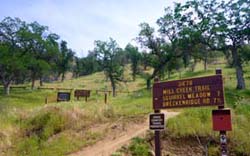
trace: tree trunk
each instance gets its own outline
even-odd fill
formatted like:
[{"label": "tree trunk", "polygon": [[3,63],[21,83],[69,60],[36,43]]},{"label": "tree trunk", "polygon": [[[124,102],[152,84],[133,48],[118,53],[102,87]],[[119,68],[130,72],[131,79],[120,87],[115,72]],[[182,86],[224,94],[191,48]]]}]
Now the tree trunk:
[{"label": "tree trunk", "polygon": [[61,82],[63,82],[65,78],[65,73],[63,71],[62,75]]},{"label": "tree trunk", "polygon": [[113,97],[117,96],[116,95],[116,88],[114,80],[112,77],[110,77],[112,89]]},{"label": "tree trunk", "polygon": [[163,68],[160,72],[159,76],[160,78],[160,80],[164,80],[165,76],[165,73]]},{"label": "tree trunk", "polygon": [[35,87],[35,78],[32,78],[32,84],[31,89],[33,90]]},{"label": "tree trunk", "polygon": [[55,78],[57,82],[59,80],[61,73],[58,73]]},{"label": "tree trunk", "polygon": [[146,81],[147,85],[146,83],[147,87],[147,89],[150,89],[151,87],[151,79],[149,77]]},{"label": "tree trunk", "polygon": [[184,59],[183,57],[184,65],[185,70],[189,65],[190,61],[190,59],[189,52],[186,50],[184,50],[184,57],[183,55]]},{"label": "tree trunk", "polygon": [[136,79],[136,75],[137,74],[133,73],[132,74],[133,81],[137,80]]},{"label": "tree trunk", "polygon": [[204,70],[207,71],[207,57],[205,57],[204,62]]},{"label": "tree trunk", "polygon": [[236,88],[239,89],[245,89],[245,82],[243,74],[243,70],[242,65],[240,59],[238,55],[237,49],[238,48],[234,47],[232,49],[233,63],[236,70],[237,85]]},{"label": "tree trunk", "polygon": [[43,80],[41,75],[40,80],[40,86],[43,86]]},{"label": "tree trunk", "polygon": [[236,71],[237,83],[237,87],[235,88],[240,89],[245,89],[245,81],[243,75],[243,70],[241,65],[237,66],[236,67]]},{"label": "tree trunk", "polygon": [[105,75],[106,82],[108,82],[109,78],[110,78],[107,72],[104,71],[104,75]]},{"label": "tree trunk", "polygon": [[194,72],[196,64],[197,64],[197,60],[195,59],[194,58],[194,62],[191,67],[191,71]]},{"label": "tree trunk", "polygon": [[37,75],[36,71],[32,71],[31,76],[31,82],[32,80],[31,89],[34,90],[35,88],[35,82]]},{"label": "tree trunk", "polygon": [[208,59],[208,51],[206,50],[203,52],[205,53],[204,56],[204,61],[203,59],[204,63],[204,70],[207,71],[207,67]]},{"label": "tree trunk", "polygon": [[5,85],[4,83],[4,93],[5,95],[9,95],[10,93],[10,83],[6,83]]}]

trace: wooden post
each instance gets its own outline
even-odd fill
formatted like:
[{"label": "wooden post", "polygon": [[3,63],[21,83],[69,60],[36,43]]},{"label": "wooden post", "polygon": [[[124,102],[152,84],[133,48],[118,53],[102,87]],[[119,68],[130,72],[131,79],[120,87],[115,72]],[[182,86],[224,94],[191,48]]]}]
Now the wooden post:
[{"label": "wooden post", "polygon": [[[155,156],[161,156],[161,148],[160,135],[160,131],[155,131]],[[160,110],[156,110],[153,112],[157,113],[160,113]]]},{"label": "wooden post", "polygon": [[[156,131],[154,132],[155,134],[154,140],[155,138],[154,142],[155,140],[155,156],[161,156],[161,148],[160,135],[160,131]],[[156,77],[154,80],[154,83],[158,83],[159,81],[158,77],[157,79]],[[160,113],[160,110],[154,110],[154,113]]]},{"label": "wooden post", "polygon": [[46,96],[45,100],[45,104],[48,104],[48,96]]},{"label": "wooden post", "polygon": [[89,97],[85,96],[85,101],[86,103],[88,99],[87,98]]},{"label": "wooden post", "polygon": [[[228,156],[227,145],[226,131],[221,131],[219,132],[220,134],[220,142],[221,156]],[[216,68],[216,75],[222,75],[222,70],[218,68],[217,70]],[[224,109],[224,105],[222,106],[218,106],[218,109]]]},{"label": "wooden post", "polygon": [[104,101],[106,105],[107,103],[107,92],[105,92],[104,97]]}]

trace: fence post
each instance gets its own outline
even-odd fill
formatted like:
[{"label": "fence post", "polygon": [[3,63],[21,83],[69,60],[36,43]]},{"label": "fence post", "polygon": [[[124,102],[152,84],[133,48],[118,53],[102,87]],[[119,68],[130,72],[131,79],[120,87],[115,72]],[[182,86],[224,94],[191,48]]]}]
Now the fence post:
[{"label": "fence post", "polygon": [[48,96],[46,96],[45,99],[45,104],[48,104]]},{"label": "fence post", "polygon": [[106,105],[107,103],[107,92],[105,92],[104,95],[104,101]]}]

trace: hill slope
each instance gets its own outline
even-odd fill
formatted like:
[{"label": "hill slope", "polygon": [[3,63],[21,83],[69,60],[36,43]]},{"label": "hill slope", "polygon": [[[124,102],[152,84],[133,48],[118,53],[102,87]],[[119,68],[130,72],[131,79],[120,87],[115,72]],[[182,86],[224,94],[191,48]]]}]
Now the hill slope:
[{"label": "hill slope", "polygon": [[[152,104],[151,91],[144,89],[146,86],[145,81],[142,77],[138,76],[135,82],[131,81],[128,68],[124,78],[128,80],[126,84],[122,83],[118,86],[118,90],[127,92],[125,93],[120,93],[114,98],[108,95],[108,104],[104,104],[104,93],[94,91],[99,90],[110,89],[109,82],[105,80],[104,74],[102,72],[70,80],[60,83],[45,84],[46,87],[83,88],[93,90],[87,103],[82,99],[78,101],[72,98],[70,102],[57,103],[53,101],[45,105],[45,97],[56,97],[57,90],[45,90],[13,89],[10,96],[0,95],[0,155],[45,155],[47,156],[64,155],[94,144],[106,136],[105,129],[101,129],[107,125],[124,125],[135,124],[144,120],[148,113],[152,112]],[[214,74],[216,68],[221,66],[225,80],[225,91],[227,106],[233,109],[233,123],[234,131],[229,133],[230,139],[230,151],[235,154],[250,154],[250,143],[248,134],[250,118],[250,108],[249,104],[250,98],[250,90],[239,91],[234,89],[236,82],[234,75],[235,71],[224,64],[210,64],[208,71],[203,71],[202,66],[198,65],[195,71],[191,73],[188,68],[180,73],[176,72],[171,75],[171,79],[175,79],[202,76]],[[190,137],[200,138],[202,144],[200,149],[210,141],[211,145],[207,148],[214,153],[218,152],[217,133],[211,131],[211,108],[197,108],[193,109],[177,110],[184,112],[174,118],[170,119],[167,125],[168,129],[164,134],[165,137],[170,137],[174,140]],[[247,88],[250,88],[250,68],[245,66],[245,75]],[[144,147],[152,148],[149,141],[145,147],[139,140],[139,145]],[[130,148],[126,152],[133,153],[134,148]],[[170,153],[178,153],[175,149]],[[137,147],[138,143],[130,145]],[[95,132],[96,126],[98,130]],[[169,149],[164,150],[169,151]]]}]

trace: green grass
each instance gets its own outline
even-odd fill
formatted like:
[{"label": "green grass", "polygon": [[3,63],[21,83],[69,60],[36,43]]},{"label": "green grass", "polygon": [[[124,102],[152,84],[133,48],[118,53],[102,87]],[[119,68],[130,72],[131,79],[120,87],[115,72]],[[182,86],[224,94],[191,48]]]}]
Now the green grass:
[{"label": "green grass", "polygon": [[211,108],[196,108],[192,109],[185,109],[181,114],[176,117],[172,118],[169,119],[167,123],[167,127],[170,132],[170,135],[173,137],[185,137],[194,136],[196,135],[204,137],[205,136],[211,136],[213,135],[211,121],[212,117],[211,116]]},{"label": "green grass", "polygon": [[[109,81],[107,81],[103,72],[98,72],[91,75],[81,77],[74,79],[70,79],[63,82],[47,83],[45,83],[45,87],[49,87],[68,88],[83,88],[91,90],[105,90],[103,89],[111,90],[111,86]],[[124,79],[127,80],[127,83],[120,82],[117,86],[117,91],[134,91],[142,88],[142,84],[144,88],[145,86],[145,80],[138,76],[135,78],[137,78],[136,81],[132,81],[131,73],[130,71],[130,67],[129,65],[125,67]]]},{"label": "green grass", "polygon": [[48,96],[52,95],[56,95],[56,93],[52,91],[37,90],[23,89],[11,89],[11,94],[7,96],[0,94],[0,100],[1,98],[0,104],[0,108],[12,108],[29,109],[34,108],[45,104],[45,97]]}]

